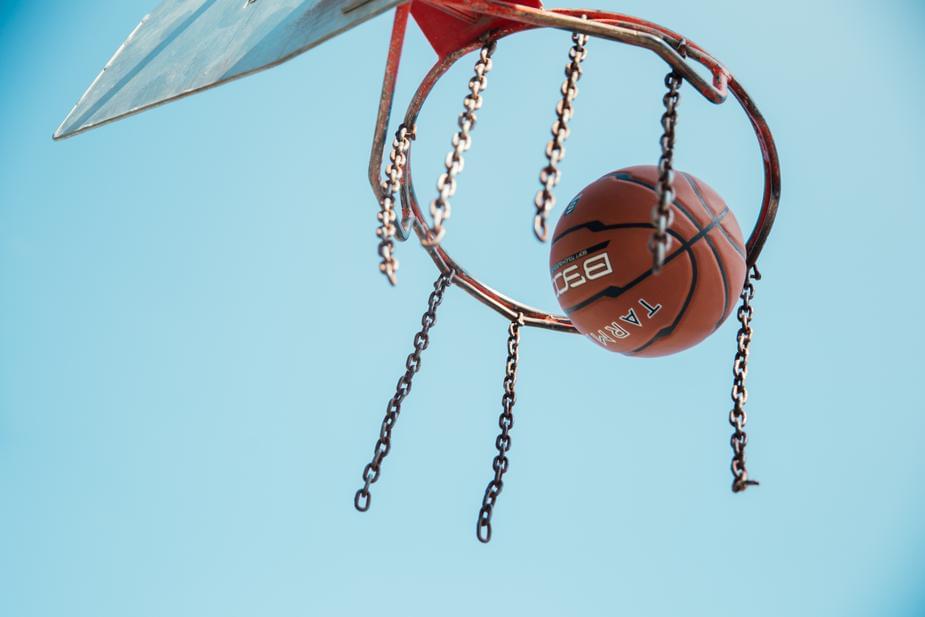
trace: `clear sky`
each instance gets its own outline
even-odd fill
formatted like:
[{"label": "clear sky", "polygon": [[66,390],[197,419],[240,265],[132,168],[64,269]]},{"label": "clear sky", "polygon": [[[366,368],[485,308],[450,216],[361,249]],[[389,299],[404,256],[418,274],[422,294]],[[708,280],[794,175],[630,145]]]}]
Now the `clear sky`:
[{"label": "clear sky", "polygon": [[[745,83],[775,132],[782,162],[783,196],[777,226],[762,257],[749,382],[749,468],[762,485],[740,496],[729,493],[728,409],[735,326],[731,321],[702,345],[673,357],[647,361],[609,354],[579,337],[528,329],[523,335],[511,467],[495,516],[495,539],[486,547],[474,540],[475,515],[489,475],[501,395],[506,323],[456,288],[448,292],[368,514],[355,513],[351,503],[435,274],[421,248],[399,245],[400,285],[392,290],[377,272],[375,202],[366,183],[366,166],[390,21],[383,16],[283,66],[64,142],[52,143],[51,132],[153,1],[83,2],[1,0],[0,5],[0,588],[0,616],[491,615],[917,616],[925,614],[925,415],[921,396],[923,279],[916,231],[925,223],[921,199],[925,9],[920,2],[599,2],[677,29],[718,56]],[[552,310],[546,248],[531,238],[531,205],[570,41],[566,32],[535,32],[501,42],[457,196],[446,245],[469,270],[516,297]],[[605,171],[657,160],[664,64],[648,51],[592,40],[558,193],[560,205]],[[761,198],[760,158],[747,122],[735,105],[714,106],[683,87],[676,165],[715,186],[749,229]],[[449,143],[473,60],[468,58],[445,78],[422,114],[414,161],[419,195],[428,199]],[[403,105],[434,56],[416,28],[410,29],[396,107]]]}]

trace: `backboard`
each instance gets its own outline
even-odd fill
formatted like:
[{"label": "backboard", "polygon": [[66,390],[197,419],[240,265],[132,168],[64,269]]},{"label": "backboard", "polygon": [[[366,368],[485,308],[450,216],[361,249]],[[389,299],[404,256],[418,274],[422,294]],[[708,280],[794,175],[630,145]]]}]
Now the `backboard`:
[{"label": "backboard", "polygon": [[164,103],[279,64],[339,34],[400,4],[402,0],[165,0],[142,20],[116,52],[55,132],[54,139],[61,139]]}]

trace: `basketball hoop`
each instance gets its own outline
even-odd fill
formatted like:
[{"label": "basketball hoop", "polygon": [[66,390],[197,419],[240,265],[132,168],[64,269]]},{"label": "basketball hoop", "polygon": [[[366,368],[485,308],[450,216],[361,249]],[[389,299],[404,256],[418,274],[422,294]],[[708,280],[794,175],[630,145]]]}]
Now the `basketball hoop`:
[{"label": "basketball hoop", "polygon": [[[493,463],[494,477],[488,485],[477,522],[477,538],[485,543],[491,539],[491,517],[508,463],[519,335],[522,326],[578,333],[570,319],[523,304],[486,285],[456,262],[441,245],[449,215],[449,204],[475,122],[474,111],[481,107],[481,94],[496,43],[509,35],[535,28],[554,28],[573,32],[573,46],[547,156],[550,164],[540,173],[543,187],[537,195],[534,232],[541,241],[546,240],[546,216],[554,202],[553,189],[558,180],[558,166],[572,108],[588,37],[601,38],[650,49],[667,62],[664,131],[652,226],[655,231],[651,243],[654,275],[659,272],[665,260],[673,196],[671,165],[678,90],[684,81],[713,104],[723,104],[730,92],[741,106],[753,126],[763,158],[764,188],[759,216],[746,244],[747,275],[738,316],[741,324],[734,367],[732,427],[734,493],[758,483],[749,478],[745,465],[745,378],[751,334],[753,281],[759,278],[756,263],[775,219],[780,193],[780,172],[775,145],[770,131],[754,102],[729,70],[697,44],[661,26],[624,15],[601,11],[551,9],[513,4],[499,0],[478,0],[469,2],[439,2],[439,8],[453,10],[442,15],[434,11],[438,3],[400,5],[396,10],[369,167],[369,181],[380,203],[380,268],[394,285],[396,268],[392,240],[406,241],[414,232],[441,274],[435,286],[441,297],[446,285],[456,285],[509,321],[508,357],[497,454]],[[411,162],[417,116],[437,82],[458,60],[477,50],[479,54],[465,107],[439,184],[440,194],[430,207],[430,224],[414,190]],[[393,142],[385,182],[379,179],[408,14],[413,14],[439,56],[413,95]],[[364,471],[364,484],[355,497],[369,507],[369,486],[378,479],[397,415],[387,412],[373,460]],[[706,68],[714,78],[709,84],[688,64],[688,59]],[[400,197],[401,217],[394,212],[395,193]],[[457,12],[469,16],[463,21]]]},{"label": "basketball hoop", "polygon": [[[616,171],[588,186],[562,213],[583,222],[568,229],[604,234],[633,230],[634,242],[620,241],[619,249],[645,265],[637,280],[663,289],[678,277],[678,264],[688,259],[690,300],[697,284],[695,251],[710,243],[716,266],[700,278],[722,285],[723,297],[714,329],[731,313],[736,295],[740,299],[731,412],[733,493],[755,484],[745,467],[746,383],[758,259],[773,226],[780,195],[779,161],[771,132],[751,97],[725,66],[694,42],[659,25],[630,16],[598,10],[544,9],[539,0],[339,0],[166,0],[139,24],[58,128],[55,139],[64,138],[279,64],[390,9],[395,11],[368,170],[370,184],[378,202],[379,269],[393,286],[397,281],[396,243],[416,237],[436,265],[438,276],[395,393],[390,399],[371,462],[365,467],[353,505],[362,512],[370,508],[370,488],[378,479],[404,399],[408,396],[446,291],[455,285],[502,316],[508,323],[507,357],[493,477],[486,488],[477,520],[477,538],[484,543],[492,538],[492,517],[509,463],[520,335],[524,326],[585,335],[610,350],[628,354],[671,353],[696,343],[713,330],[687,332],[685,340],[657,349],[647,346],[675,328],[689,305],[679,308],[672,329],[653,330],[669,310],[648,297],[634,298],[634,307],[595,335],[586,322],[528,306],[486,285],[452,258],[442,245],[451,218],[451,202],[471,141],[496,46],[509,35],[537,28],[554,28],[572,33],[572,42],[540,181],[531,212],[533,233],[541,242],[548,239],[547,217],[555,205],[555,191],[589,39],[602,39],[648,49],[668,64],[658,166]],[[673,155],[680,90],[685,83],[711,103],[724,104],[730,93],[750,120],[762,155],[764,182],[759,215],[746,242],[721,198],[687,173],[683,174],[689,189],[676,184]],[[418,115],[439,79],[458,61],[475,51],[478,55],[435,199],[425,209],[417,199],[411,165]],[[623,291],[620,286],[602,287],[615,270],[609,256],[611,237],[590,248],[566,248],[564,258],[551,258],[553,283],[559,302],[570,316],[599,297],[566,303],[598,285],[597,295],[608,301]],[[413,94],[389,149],[388,164],[383,168],[398,70],[409,16],[413,17],[439,57]],[[622,208],[609,223],[592,218],[608,199],[619,199]],[[619,346],[632,328],[648,329],[646,346]],[[683,191],[698,198],[703,210],[691,214],[683,207]],[[563,234],[553,235],[553,257]],[[693,66],[700,65],[711,77],[707,81]],[[678,229],[687,224],[687,236]]]}]

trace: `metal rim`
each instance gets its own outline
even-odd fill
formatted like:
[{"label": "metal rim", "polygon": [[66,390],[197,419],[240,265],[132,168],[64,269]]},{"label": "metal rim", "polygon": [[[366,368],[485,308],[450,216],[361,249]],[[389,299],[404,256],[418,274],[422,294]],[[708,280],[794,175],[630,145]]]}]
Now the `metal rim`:
[{"label": "metal rim", "polygon": [[[764,174],[764,188],[760,213],[747,242],[746,264],[750,267],[755,264],[771,230],[777,211],[780,194],[780,168],[775,143],[765,120],[744,88],[723,65],[699,46],[676,33],[656,24],[625,15],[596,10],[560,9],[543,10],[503,4],[490,0],[466,2],[466,9],[512,20],[513,24],[490,33],[486,38],[498,40],[514,33],[541,27],[557,28],[609,39],[653,50],[681,73],[689,83],[709,101],[720,104],[729,91],[746,113],[754,129],[762,154]],[[573,333],[579,333],[566,316],[552,314],[523,304],[488,286],[461,268],[440,245],[424,246],[441,272],[455,271],[454,284],[510,320],[521,314],[525,325]],[[407,15],[407,7],[402,5],[397,12],[370,166],[370,178],[378,177],[391,107],[391,100]],[[406,125],[413,126],[423,105],[436,83],[459,59],[482,46],[484,39],[464,46],[440,58],[426,74],[411,100],[404,119]],[[429,239],[428,225],[414,192],[411,166],[413,147],[408,150],[401,191],[402,219],[410,221],[421,242]],[[683,42],[690,58],[706,67],[713,76],[713,85],[707,84],[675,50]],[[665,53],[653,40],[670,49],[671,53]]]}]

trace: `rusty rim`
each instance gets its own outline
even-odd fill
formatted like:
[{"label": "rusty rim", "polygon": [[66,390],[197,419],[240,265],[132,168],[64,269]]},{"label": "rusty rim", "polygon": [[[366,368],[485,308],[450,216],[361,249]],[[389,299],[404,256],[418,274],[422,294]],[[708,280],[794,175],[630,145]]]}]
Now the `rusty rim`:
[{"label": "rusty rim", "polygon": [[[629,16],[596,10],[560,9],[545,10],[498,3],[493,0],[471,0],[464,5],[467,10],[504,18],[512,22],[509,26],[499,29],[440,58],[426,74],[411,100],[403,121],[408,126],[413,126],[421,109],[436,83],[460,58],[482,47],[487,39],[497,40],[518,32],[545,27],[561,29],[650,49],[664,59],[710,102],[721,104],[730,92],[746,113],[754,129],[763,158],[764,184],[760,213],[747,242],[747,266],[755,264],[771,230],[777,211],[780,193],[780,173],[778,156],[771,132],[759,110],[743,87],[723,65],[697,44],[662,26]],[[567,317],[550,313],[521,303],[488,286],[467,272],[439,245],[424,246],[441,272],[455,272],[454,283],[510,321],[521,314],[525,325],[573,333],[578,333]],[[378,181],[395,83],[409,8],[405,4],[397,10],[369,170],[374,191],[378,193]],[[412,147],[408,151],[401,192],[402,216],[399,239],[408,238],[411,226],[422,243],[430,241],[428,224],[415,194],[412,176]],[[708,69],[714,78],[710,85],[676,52],[683,41],[688,58]]]}]

